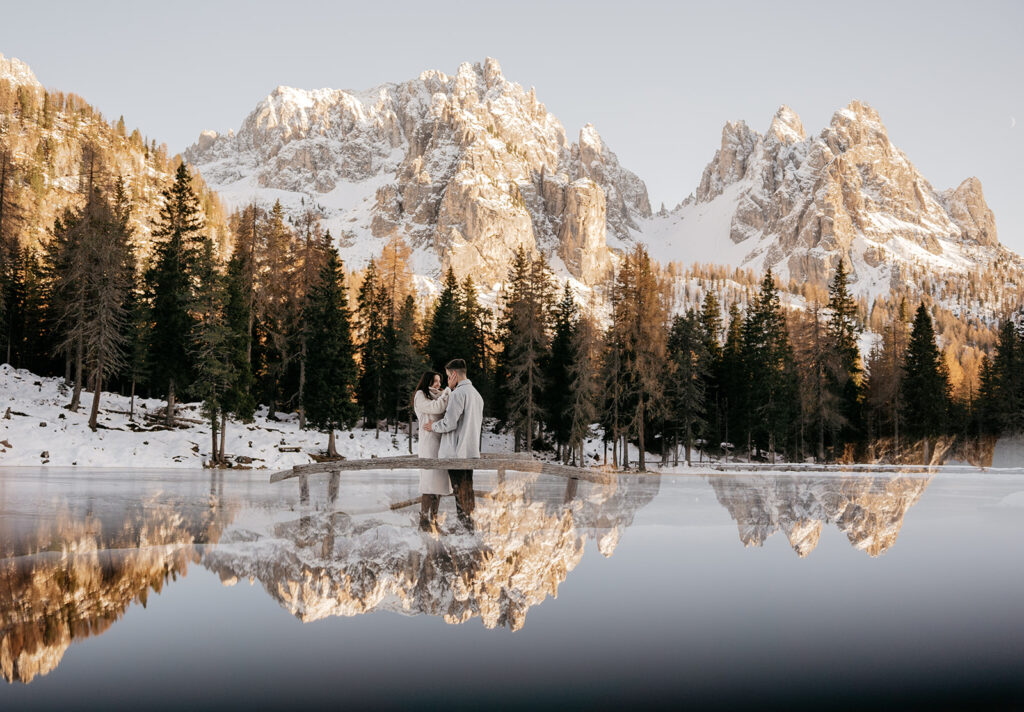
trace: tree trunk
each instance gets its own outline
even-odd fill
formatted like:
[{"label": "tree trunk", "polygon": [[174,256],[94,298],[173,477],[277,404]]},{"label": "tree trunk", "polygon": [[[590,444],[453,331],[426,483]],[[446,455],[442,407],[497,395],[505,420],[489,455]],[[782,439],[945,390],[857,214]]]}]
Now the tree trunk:
[{"label": "tree trunk", "polygon": [[299,428],[303,430],[306,428],[306,419],[304,403],[304,395],[306,376],[305,372],[306,362],[306,344],[304,339],[301,348],[301,354],[299,366],[299,380],[298,403],[298,408]]},{"label": "tree trunk", "polygon": [[638,469],[642,472],[646,471],[645,433],[644,414],[644,403],[641,399],[640,410],[640,415],[638,427],[638,445],[639,449],[638,462]]},{"label": "tree trunk", "polygon": [[67,406],[70,411],[77,412],[80,405],[81,391],[82,390],[83,348],[82,338],[78,337],[76,345],[74,386],[71,403]]},{"label": "tree trunk", "polygon": [[336,449],[335,433],[333,427],[329,431],[329,439],[327,453],[328,457],[338,457],[338,453]]},{"label": "tree trunk", "polygon": [[89,426],[92,431],[96,432],[98,423],[98,415],[101,393],[102,375],[103,367],[102,359],[98,361],[93,377],[93,396],[89,421]]},{"label": "tree trunk", "polygon": [[210,421],[211,431],[211,467],[215,467],[220,463],[220,459],[218,455],[217,422],[217,414],[212,412]]},{"label": "tree trunk", "polygon": [[691,437],[690,426],[691,425],[687,424],[685,430],[685,441],[684,445],[685,453],[685,460],[688,467],[691,466]]},{"label": "tree trunk", "polygon": [[131,383],[130,408],[129,412],[129,416],[130,422],[134,422],[134,403],[136,384],[136,380],[134,376],[133,377]]},{"label": "tree trunk", "polygon": [[221,415],[219,456],[220,464],[225,464],[226,426],[226,412],[222,410]]},{"label": "tree trunk", "polygon": [[413,452],[413,412],[412,408],[409,409],[408,432],[408,449],[410,454],[414,453]]},{"label": "tree trunk", "polygon": [[167,404],[165,416],[165,425],[168,427],[173,427],[174,421],[175,395],[174,381],[173,378],[169,380]]}]

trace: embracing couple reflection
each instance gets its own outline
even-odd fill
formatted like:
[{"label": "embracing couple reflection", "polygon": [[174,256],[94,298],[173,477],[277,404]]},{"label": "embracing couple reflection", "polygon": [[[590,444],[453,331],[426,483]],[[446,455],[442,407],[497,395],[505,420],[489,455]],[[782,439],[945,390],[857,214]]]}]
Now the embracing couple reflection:
[{"label": "embracing couple reflection", "polygon": [[[448,387],[443,388],[440,374],[431,371],[423,374],[413,398],[413,407],[419,423],[418,455],[422,458],[462,459],[479,458],[482,422],[483,400],[467,376],[465,360],[454,359],[445,366]],[[474,529],[472,515],[475,504],[472,469],[420,470],[421,513],[420,526],[427,531],[436,527],[440,496],[454,494],[458,518],[462,525],[470,530]]]}]

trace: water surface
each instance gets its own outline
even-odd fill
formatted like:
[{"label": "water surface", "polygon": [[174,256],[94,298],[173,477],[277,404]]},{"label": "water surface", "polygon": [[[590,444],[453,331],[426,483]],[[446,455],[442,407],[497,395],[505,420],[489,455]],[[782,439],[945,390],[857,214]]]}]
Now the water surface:
[{"label": "water surface", "polygon": [[0,709],[82,708],[285,707],[313,704],[401,707],[434,705],[452,708],[537,706],[854,707],[879,703],[1014,707],[1024,704],[1024,477],[1001,474],[632,476],[607,486],[546,476],[478,472],[474,532],[456,525],[451,498],[445,498],[439,532],[420,531],[415,507],[399,506],[416,497],[415,475],[399,471],[322,475],[270,485],[266,472],[102,471],[0,468],[0,675]]}]

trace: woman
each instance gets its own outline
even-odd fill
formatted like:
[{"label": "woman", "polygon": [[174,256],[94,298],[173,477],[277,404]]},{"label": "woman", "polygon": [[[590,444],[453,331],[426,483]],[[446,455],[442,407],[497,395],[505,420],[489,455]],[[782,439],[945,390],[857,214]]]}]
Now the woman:
[{"label": "woman", "polygon": [[[413,397],[413,408],[418,420],[419,428],[418,457],[423,458],[437,458],[441,439],[440,434],[425,430],[424,425],[428,422],[435,422],[443,416],[447,407],[450,389],[441,390],[441,375],[435,372],[429,371],[424,373],[420,380]],[[427,528],[436,521],[441,495],[452,495],[453,489],[447,472],[444,468],[436,470],[420,470],[421,513],[420,522],[422,527]]]}]

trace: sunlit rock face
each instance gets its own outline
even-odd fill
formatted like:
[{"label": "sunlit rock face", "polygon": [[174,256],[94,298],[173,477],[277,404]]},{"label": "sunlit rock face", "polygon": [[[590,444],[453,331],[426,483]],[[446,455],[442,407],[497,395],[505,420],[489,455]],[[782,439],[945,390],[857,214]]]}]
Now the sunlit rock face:
[{"label": "sunlit rock face", "polygon": [[564,485],[539,484],[537,476],[516,475],[499,482],[491,492],[478,493],[474,532],[468,534],[446,521],[439,536],[417,530],[413,510],[391,512],[383,502],[378,513],[354,515],[320,512],[273,526],[272,536],[245,528],[244,522],[238,521],[216,549],[207,550],[202,562],[229,584],[242,578],[258,579],[272,596],[300,620],[309,621],[331,616],[352,616],[379,610],[439,616],[451,624],[479,618],[487,628],[521,629],[530,607],[557,595],[559,585],[579,563],[588,539],[595,541],[602,554],[610,556],[636,511],[650,501],[658,491],[658,478],[624,478],[614,485],[597,485],[568,479]]},{"label": "sunlit rock face", "polygon": [[885,552],[895,543],[907,512],[918,500],[930,482],[930,478],[904,477],[750,477],[728,476],[709,479],[717,498],[737,523],[741,540],[745,546],[760,546],[775,532],[782,531],[799,557],[806,557],[817,546],[823,527],[832,524],[847,535],[851,545],[875,557]]},{"label": "sunlit rock face", "polygon": [[574,276],[591,283],[602,279],[611,261],[605,231],[625,240],[638,219],[651,214],[645,183],[621,165],[591,124],[582,128],[577,142],[570,142],[561,123],[539,102],[533,90],[506,80],[497,61],[489,58],[482,64],[462,64],[454,76],[428,70],[413,80],[360,92],[326,89],[310,91],[278,86],[243,122],[237,134],[203,133],[185,155],[228,202],[281,199],[294,211],[318,205],[350,263],[379,252],[384,239],[399,235],[420,252],[433,257],[438,268],[453,267],[460,277],[470,274],[487,284],[504,278],[516,248],[570,255],[565,265]]},{"label": "sunlit rock face", "polygon": [[[908,270],[923,268],[964,275],[980,266],[1012,262],[1018,270],[1024,268],[1021,258],[999,245],[994,218],[977,178],[968,178],[954,189],[937,192],[892,140],[877,111],[866,103],[855,100],[833,114],[830,124],[816,135],[808,135],[796,113],[786,105],[779,108],[765,133],[755,131],[742,121],[725,123],[719,148],[705,169],[696,192],[665,218],[689,242],[712,239],[720,243],[723,256],[738,266],[760,269],[770,267],[785,280],[825,282],[842,259],[852,275],[855,291],[886,291],[909,284]],[[654,225],[652,236],[665,230]]]},{"label": "sunlit rock face", "polygon": [[213,504],[206,511],[186,511],[152,501],[109,517],[88,513],[63,512],[52,522],[39,526],[19,529],[0,520],[0,673],[7,682],[28,682],[55,669],[74,640],[104,633],[134,602],[145,605],[149,592],[159,593],[169,580],[185,575],[189,564],[200,560],[195,544],[215,540],[230,515]]}]

